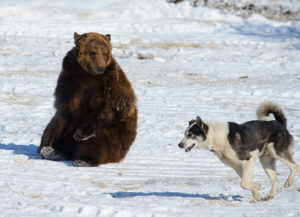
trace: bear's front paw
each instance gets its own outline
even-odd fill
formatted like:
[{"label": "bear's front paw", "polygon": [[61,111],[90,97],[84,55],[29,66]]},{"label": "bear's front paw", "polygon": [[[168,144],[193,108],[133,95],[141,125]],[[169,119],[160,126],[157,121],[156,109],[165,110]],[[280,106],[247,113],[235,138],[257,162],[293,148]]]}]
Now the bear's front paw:
[{"label": "bear's front paw", "polygon": [[73,137],[75,141],[85,141],[93,137],[95,137],[95,133],[91,132],[92,133],[83,133],[81,129],[79,129],[74,133]]}]

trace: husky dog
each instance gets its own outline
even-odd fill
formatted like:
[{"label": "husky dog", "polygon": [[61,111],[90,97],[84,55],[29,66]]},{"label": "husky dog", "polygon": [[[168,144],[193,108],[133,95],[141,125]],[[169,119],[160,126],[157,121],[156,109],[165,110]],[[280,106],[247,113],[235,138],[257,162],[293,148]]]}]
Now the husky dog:
[{"label": "husky dog", "polygon": [[260,200],[260,195],[258,191],[262,187],[258,184],[252,182],[252,174],[257,157],[259,157],[260,162],[272,184],[270,192],[264,199],[268,200],[274,197],[278,190],[279,183],[276,174],[276,160],[279,160],[287,165],[290,169],[290,173],[285,183],[285,187],[291,186],[294,180],[298,167],[292,158],[291,152],[293,144],[293,137],[289,133],[287,129],[287,120],[281,108],[276,104],[269,102],[263,102],[257,110],[257,116],[259,120],[255,120],[240,124],[232,122],[224,123],[204,123],[199,116],[195,120],[191,120],[188,127],[185,132],[183,140],[179,143],[179,147],[184,149],[187,152],[194,148],[202,148],[212,151],[225,164],[233,168],[241,178],[241,188],[251,190],[253,197],[252,202],[256,202]]}]

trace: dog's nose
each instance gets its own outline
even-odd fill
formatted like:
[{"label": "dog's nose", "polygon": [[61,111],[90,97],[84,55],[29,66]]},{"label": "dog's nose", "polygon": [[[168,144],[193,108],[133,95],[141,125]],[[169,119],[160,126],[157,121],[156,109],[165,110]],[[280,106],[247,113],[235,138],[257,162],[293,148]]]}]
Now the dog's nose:
[{"label": "dog's nose", "polygon": [[178,144],[179,148],[183,148],[184,147],[184,143],[180,143]]}]

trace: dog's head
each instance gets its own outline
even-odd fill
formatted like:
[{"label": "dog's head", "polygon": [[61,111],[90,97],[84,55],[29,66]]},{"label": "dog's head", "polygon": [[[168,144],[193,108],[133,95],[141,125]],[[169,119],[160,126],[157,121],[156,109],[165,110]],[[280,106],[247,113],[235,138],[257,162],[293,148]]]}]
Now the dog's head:
[{"label": "dog's head", "polygon": [[184,148],[186,152],[188,152],[195,147],[197,148],[201,148],[205,141],[208,130],[208,125],[203,122],[199,116],[197,116],[196,120],[191,120],[189,123],[189,125],[185,132],[183,140],[180,142],[178,146],[181,148]]}]

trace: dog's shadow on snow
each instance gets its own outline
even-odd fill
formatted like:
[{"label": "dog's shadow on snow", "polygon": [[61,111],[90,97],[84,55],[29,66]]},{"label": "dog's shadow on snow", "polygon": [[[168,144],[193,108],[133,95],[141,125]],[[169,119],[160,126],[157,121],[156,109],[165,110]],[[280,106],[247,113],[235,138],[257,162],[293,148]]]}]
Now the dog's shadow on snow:
[{"label": "dog's shadow on snow", "polygon": [[141,192],[124,192],[120,191],[118,192],[108,193],[114,198],[120,198],[118,199],[124,198],[143,197],[148,197],[152,196],[165,198],[172,197],[192,198],[201,198],[207,200],[215,200],[234,201],[243,201],[241,200],[243,197],[239,195],[228,195],[228,196],[221,194],[218,196],[211,196],[208,194],[194,194],[175,192],[151,192],[147,193]]},{"label": "dog's shadow on snow", "polygon": [[17,145],[12,143],[6,144],[1,144],[0,142],[0,150],[5,150],[12,151],[14,155],[23,155],[28,156],[29,159],[38,159],[42,158],[37,153],[38,146],[32,144],[26,145]]}]

